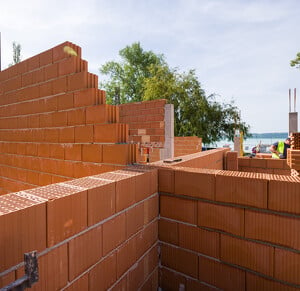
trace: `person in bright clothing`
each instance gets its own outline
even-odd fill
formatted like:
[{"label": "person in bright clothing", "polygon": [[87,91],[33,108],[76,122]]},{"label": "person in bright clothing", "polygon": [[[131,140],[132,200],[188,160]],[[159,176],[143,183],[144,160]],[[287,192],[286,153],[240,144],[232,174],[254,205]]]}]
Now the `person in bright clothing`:
[{"label": "person in bright clothing", "polygon": [[287,157],[287,149],[290,148],[290,144],[291,140],[289,136],[285,141],[279,141],[271,145],[270,150],[272,154],[272,158],[282,159],[286,159]]}]

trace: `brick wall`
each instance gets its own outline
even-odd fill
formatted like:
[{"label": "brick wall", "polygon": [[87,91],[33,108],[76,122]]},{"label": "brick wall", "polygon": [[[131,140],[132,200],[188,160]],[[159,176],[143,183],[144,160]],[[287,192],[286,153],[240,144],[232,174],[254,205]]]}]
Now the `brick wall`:
[{"label": "brick wall", "polygon": [[262,158],[255,158],[243,157],[239,157],[238,160],[238,170],[244,172],[250,172],[265,173],[283,175],[290,175],[291,173],[291,169],[288,165],[286,159],[282,159]]},{"label": "brick wall", "polygon": [[202,138],[198,138],[197,136],[190,136],[186,137],[174,137],[174,156],[176,157],[189,154],[197,153],[202,151]]},{"label": "brick wall", "polygon": [[129,141],[139,143],[139,153],[138,162],[147,162],[147,148],[149,151],[149,162],[152,162],[161,160],[161,150],[163,150],[165,145],[165,110],[166,100],[162,99],[158,100],[130,103],[119,105],[120,115],[120,121],[129,125]]},{"label": "brick wall", "polygon": [[0,201],[0,235],[1,239],[0,258],[0,288],[23,275],[23,266],[19,264],[23,261],[23,253],[32,250],[37,250],[39,254],[39,265],[40,279],[38,283],[33,286],[33,290],[55,290],[66,288],[63,290],[105,290],[110,287],[114,290],[136,290],[141,287],[145,290],[156,290],[158,283],[158,213],[157,170],[134,167],[127,169],[93,176],[1,196]]},{"label": "brick wall", "polygon": [[164,290],[211,290],[215,288],[226,290],[299,290],[300,237],[298,230],[300,226],[300,177],[223,170],[219,167],[220,155],[227,155],[227,149],[218,149],[187,156],[182,162],[191,166],[206,164],[209,156],[212,169],[186,167],[178,164],[154,163],[150,166],[132,166],[121,170],[0,196],[0,287],[23,275],[22,254],[35,249],[39,251],[40,282],[34,286],[35,290],[100,290],[110,288],[114,290],[156,290],[159,285]]},{"label": "brick wall", "polygon": [[300,287],[299,275],[300,271],[300,238],[298,231],[300,224],[300,210],[299,205],[300,179],[291,177],[257,173],[248,173],[214,170],[182,168],[165,168],[159,170],[160,211],[159,230],[159,236],[161,251],[160,286],[165,290],[178,290],[180,286],[186,290],[211,290],[211,288],[219,288],[225,290],[295,290]]},{"label": "brick wall", "polygon": [[[98,89],[98,77],[88,72],[88,63],[81,58],[81,48],[69,42],[66,42],[0,72],[0,194],[18,191],[35,187],[122,168],[136,160],[136,146],[128,143],[128,125],[119,122],[119,111],[118,107],[105,104],[105,92]],[[77,52],[78,56],[69,56],[64,51],[65,46],[71,47]]]}]

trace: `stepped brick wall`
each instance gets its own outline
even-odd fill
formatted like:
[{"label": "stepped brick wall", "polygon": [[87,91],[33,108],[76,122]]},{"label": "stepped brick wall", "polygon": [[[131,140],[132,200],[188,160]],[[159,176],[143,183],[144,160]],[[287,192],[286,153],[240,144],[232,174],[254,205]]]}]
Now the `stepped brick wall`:
[{"label": "stepped brick wall", "polygon": [[199,138],[195,136],[189,136],[187,137],[175,137],[174,140],[174,156],[176,157],[191,154],[196,153],[202,151],[202,138]]},{"label": "stepped brick wall", "polygon": [[[69,42],[66,42],[0,72],[0,194],[18,191],[44,185],[114,170],[136,161],[136,145],[128,143],[128,125],[119,122],[119,107],[105,104],[105,92],[98,89],[98,77],[88,72],[88,63],[81,58],[81,48]],[[64,52],[64,46],[69,46],[77,52],[77,56],[70,56]]]},{"label": "stepped brick wall", "polygon": [[129,141],[134,142],[139,144],[138,161],[142,163],[146,162],[148,157],[149,162],[152,162],[161,160],[161,152],[165,146],[165,106],[167,102],[164,98],[158,100],[130,103],[119,105],[120,115],[120,121],[129,125]]},{"label": "stepped brick wall", "polygon": [[[218,149],[187,156],[174,163],[157,162],[146,166],[131,166],[118,171],[87,177],[0,196],[0,235],[1,239],[0,258],[0,287],[23,275],[22,253],[35,249],[39,251],[40,281],[34,286],[35,290],[51,290],[55,289],[74,290],[157,290],[158,285],[165,290],[211,290],[215,288],[226,290],[294,290],[300,289],[300,238],[298,230],[300,226],[300,177],[221,170],[228,149]],[[211,169],[203,169],[204,164]]]}]

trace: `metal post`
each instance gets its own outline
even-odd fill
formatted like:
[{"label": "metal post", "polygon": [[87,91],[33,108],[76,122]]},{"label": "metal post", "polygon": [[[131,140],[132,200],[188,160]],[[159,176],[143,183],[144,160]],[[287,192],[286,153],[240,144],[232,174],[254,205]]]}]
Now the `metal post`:
[{"label": "metal post", "polygon": [[291,89],[289,89],[289,112],[291,112]]},{"label": "metal post", "polygon": [[296,88],[294,88],[294,112],[296,112]]},{"label": "metal post", "polygon": [[0,33],[0,73],[1,71],[1,31]]}]

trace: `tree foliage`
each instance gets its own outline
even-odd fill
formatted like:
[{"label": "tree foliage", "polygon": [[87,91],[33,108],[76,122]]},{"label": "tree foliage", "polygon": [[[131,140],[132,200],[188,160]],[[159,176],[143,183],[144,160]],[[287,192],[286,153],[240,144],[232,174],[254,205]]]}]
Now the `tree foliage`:
[{"label": "tree foliage", "polygon": [[11,66],[16,64],[20,62],[21,60],[21,45],[19,43],[13,42],[13,62],[8,65]]},{"label": "tree foliage", "polygon": [[163,55],[157,55],[150,51],[144,51],[138,42],[120,50],[121,62],[109,62],[105,64],[100,68],[100,72],[109,77],[106,82],[101,83],[102,88],[106,89],[108,102],[112,104],[117,104],[147,100],[162,99],[167,99],[169,103],[174,104],[175,136],[197,136],[202,137],[203,143],[208,144],[225,138],[233,140],[235,128],[243,131],[245,136],[249,136],[249,126],[241,121],[239,111],[233,101],[229,103],[220,103],[216,101],[215,95],[206,96],[196,75],[194,70],[191,70],[186,73],[181,73],[175,68],[170,68],[166,62]]},{"label": "tree foliage", "polygon": [[296,58],[295,59],[290,61],[290,66],[295,67],[299,69],[300,69],[300,53],[299,51],[296,55]]}]

